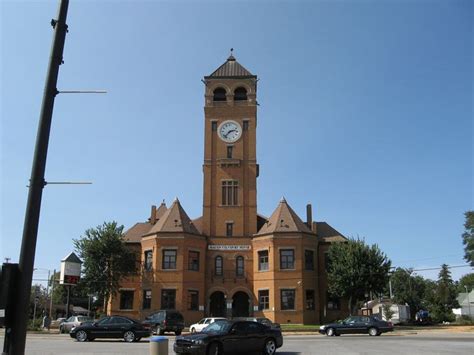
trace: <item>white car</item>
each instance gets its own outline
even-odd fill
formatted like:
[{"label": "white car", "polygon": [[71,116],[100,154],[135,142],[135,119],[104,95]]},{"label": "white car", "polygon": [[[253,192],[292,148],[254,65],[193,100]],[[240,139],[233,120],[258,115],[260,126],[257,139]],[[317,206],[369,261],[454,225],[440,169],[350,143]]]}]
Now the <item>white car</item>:
[{"label": "white car", "polygon": [[200,321],[196,323],[191,325],[190,328],[189,327],[191,333],[201,332],[201,331],[209,325],[217,320],[226,320],[226,318],[218,317],[212,317],[208,318],[204,318],[200,320]]}]

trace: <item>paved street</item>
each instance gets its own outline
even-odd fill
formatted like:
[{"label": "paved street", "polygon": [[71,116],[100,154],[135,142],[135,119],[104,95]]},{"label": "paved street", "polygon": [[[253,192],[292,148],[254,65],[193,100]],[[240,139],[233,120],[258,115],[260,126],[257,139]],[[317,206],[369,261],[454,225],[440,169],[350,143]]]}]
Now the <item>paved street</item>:
[{"label": "paved street", "polygon": [[[284,345],[276,354],[285,355],[308,354],[372,354],[376,355],[387,354],[469,354],[474,353],[474,333],[458,333],[424,332],[417,334],[397,334],[383,335],[379,337],[371,337],[364,335],[350,335],[329,338],[321,335],[289,335],[284,337]],[[138,343],[129,344],[119,340],[97,340],[93,342],[79,343],[65,335],[53,334],[28,334],[26,353],[31,355],[56,354],[141,354],[149,354],[149,343],[144,340]],[[173,355],[172,348],[174,337],[170,336],[169,353]],[[0,341],[3,346],[3,331],[0,335]]]}]

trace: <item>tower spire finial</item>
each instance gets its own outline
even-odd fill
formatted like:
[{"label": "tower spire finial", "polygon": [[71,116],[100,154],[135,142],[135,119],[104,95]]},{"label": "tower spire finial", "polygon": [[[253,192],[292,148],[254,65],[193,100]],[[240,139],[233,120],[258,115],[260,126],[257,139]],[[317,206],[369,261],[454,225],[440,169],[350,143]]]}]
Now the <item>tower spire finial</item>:
[{"label": "tower spire finial", "polygon": [[233,50],[235,49],[231,48],[230,51],[230,55],[227,60],[230,61],[235,61],[235,57],[233,55]]}]

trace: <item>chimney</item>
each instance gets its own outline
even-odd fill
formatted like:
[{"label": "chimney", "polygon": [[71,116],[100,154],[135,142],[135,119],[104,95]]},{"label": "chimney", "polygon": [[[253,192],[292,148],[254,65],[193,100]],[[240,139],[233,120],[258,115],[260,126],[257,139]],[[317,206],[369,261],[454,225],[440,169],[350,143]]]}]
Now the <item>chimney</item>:
[{"label": "chimney", "polygon": [[306,209],[307,216],[307,220],[306,224],[309,229],[311,230],[312,228],[312,221],[313,223],[312,216],[312,208],[311,204],[307,204]]},{"label": "chimney", "polygon": [[150,222],[153,226],[155,224],[157,220],[156,219],[156,205],[152,205],[151,208],[151,213]]},{"label": "chimney", "polygon": [[311,229],[313,233],[317,234],[317,222],[313,221],[312,223],[312,227]]}]

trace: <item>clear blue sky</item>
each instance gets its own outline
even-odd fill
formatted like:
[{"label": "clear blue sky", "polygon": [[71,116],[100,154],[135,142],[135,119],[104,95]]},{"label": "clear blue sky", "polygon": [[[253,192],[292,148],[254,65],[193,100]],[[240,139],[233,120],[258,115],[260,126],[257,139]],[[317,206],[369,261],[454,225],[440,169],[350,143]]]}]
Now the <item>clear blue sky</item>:
[{"label": "clear blue sky", "polygon": [[[260,78],[258,90],[258,160],[262,169],[258,182],[258,212],[269,216],[283,195],[303,219],[307,202],[313,203],[315,220],[328,222],[347,237],[364,237],[368,243],[377,243],[397,266],[420,268],[464,264],[461,237],[465,211],[473,208],[473,27],[473,5],[471,1],[221,1],[71,1],[68,19],[69,27],[58,89],[107,89],[108,95],[59,95],[56,100],[46,172],[46,181],[93,181],[91,186],[47,186],[44,191],[35,265],[39,268],[59,269],[60,260],[73,249],[72,239],[105,221],[116,220],[127,228],[148,218],[150,206],[178,196],[192,219],[202,214],[203,113],[204,87],[200,80],[224,62],[233,46],[238,61]],[[31,165],[52,35],[50,19],[56,16],[57,1],[1,1],[1,256],[18,261]],[[472,269],[452,269],[456,278]],[[37,271],[35,278],[45,277],[45,271]],[[422,275],[436,276],[437,271]]]}]

